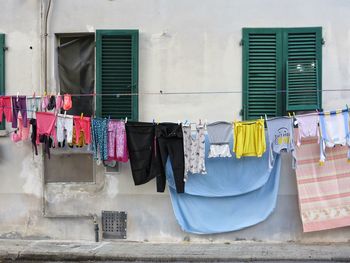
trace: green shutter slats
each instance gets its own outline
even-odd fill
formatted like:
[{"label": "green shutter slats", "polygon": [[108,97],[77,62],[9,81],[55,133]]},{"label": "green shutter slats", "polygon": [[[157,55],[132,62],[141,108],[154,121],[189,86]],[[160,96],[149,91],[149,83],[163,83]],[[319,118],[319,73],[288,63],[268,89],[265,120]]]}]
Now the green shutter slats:
[{"label": "green shutter slats", "polygon": [[[105,117],[110,117],[113,119],[123,119],[126,117],[130,120],[138,120],[138,96],[133,94],[138,93],[138,30],[97,30],[97,62],[98,66],[97,87],[101,94],[107,94],[98,99],[96,112],[98,116]],[[108,96],[108,94],[127,94],[118,96]]]},{"label": "green shutter slats", "polygon": [[277,116],[279,112],[278,106],[280,102],[279,96],[276,92],[279,80],[277,75],[278,65],[277,58],[280,51],[278,44],[279,35],[275,32],[253,32],[255,30],[243,29],[244,45],[243,59],[245,67],[243,79],[243,89],[244,119],[255,119],[259,118],[265,114],[269,116]]},{"label": "green shutter slats", "polygon": [[321,35],[320,28],[311,28],[309,29],[298,30],[294,29],[286,30],[285,35],[285,39],[287,40],[286,51],[286,111],[309,110],[321,109],[321,81],[320,68],[321,54],[320,50],[321,46]]}]

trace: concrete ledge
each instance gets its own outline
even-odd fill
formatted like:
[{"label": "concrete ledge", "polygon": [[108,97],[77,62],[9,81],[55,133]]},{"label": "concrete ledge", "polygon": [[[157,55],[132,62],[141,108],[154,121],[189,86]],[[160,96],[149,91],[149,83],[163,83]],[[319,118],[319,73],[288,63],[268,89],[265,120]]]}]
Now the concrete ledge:
[{"label": "concrete ledge", "polygon": [[0,261],[11,260],[66,261],[113,261],[172,262],[221,262],[244,261],[297,261],[301,262],[310,261],[317,261],[350,262],[350,243],[316,244],[282,243],[242,242],[237,242],[230,244],[225,244],[207,243],[203,244],[181,243],[156,243],[120,242],[102,242],[98,243],[88,242],[64,241],[54,241],[4,240],[0,240]]}]

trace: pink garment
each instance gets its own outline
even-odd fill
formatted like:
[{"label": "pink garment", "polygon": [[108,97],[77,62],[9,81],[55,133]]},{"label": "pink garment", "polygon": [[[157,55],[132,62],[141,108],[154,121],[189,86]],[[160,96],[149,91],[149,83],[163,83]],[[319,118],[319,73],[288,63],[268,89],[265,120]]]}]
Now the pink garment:
[{"label": "pink garment", "polygon": [[350,164],[347,160],[347,146],[337,146],[326,149],[328,161],[322,166],[319,165],[319,155],[320,147],[317,141],[317,137],[304,139],[302,146],[296,148],[297,163],[296,170],[296,175],[298,192],[299,208],[304,232],[318,231],[323,230],[336,228],[350,226],[350,211],[349,207],[350,187]]},{"label": "pink garment", "polygon": [[56,109],[59,114],[60,110],[63,106],[63,100],[62,95],[57,95],[56,100]]},{"label": "pink garment", "polygon": [[3,120],[3,115],[5,115],[5,120],[8,122],[12,122],[12,108],[11,97],[9,96],[0,96],[0,122],[4,121]]},{"label": "pink garment", "polygon": [[319,119],[318,114],[314,113],[316,114],[310,114],[300,115],[296,116],[296,117],[298,124],[298,128],[297,135],[298,133],[297,142],[297,146],[301,146],[301,140],[302,138],[313,137],[317,137],[319,143],[319,129],[318,125]]},{"label": "pink garment", "polygon": [[40,145],[39,136],[43,135],[52,136],[54,139],[55,146],[57,143],[56,131],[55,126],[57,117],[55,114],[47,112],[37,112],[36,114],[37,126],[36,143]]},{"label": "pink garment", "polygon": [[42,110],[46,110],[49,103],[49,96],[44,96],[43,95],[42,100],[41,106]]},{"label": "pink garment", "polygon": [[27,140],[29,138],[30,130],[30,122],[27,118],[27,127],[24,127],[23,122],[23,121],[22,117],[18,117],[18,132],[17,132],[20,137],[21,140]]},{"label": "pink garment", "polygon": [[121,162],[127,162],[128,160],[128,156],[127,143],[126,138],[125,123],[121,121],[111,120],[108,123],[108,160],[115,160]]},{"label": "pink garment", "polygon": [[76,144],[79,145],[80,131],[83,131],[85,140],[85,144],[90,144],[91,142],[91,118],[89,117],[85,117],[81,118],[80,116],[74,116],[73,118],[74,122],[76,138]]},{"label": "pink garment", "polygon": [[11,139],[13,142],[17,142],[21,141],[21,137],[20,136],[17,132],[13,132],[11,135]]}]

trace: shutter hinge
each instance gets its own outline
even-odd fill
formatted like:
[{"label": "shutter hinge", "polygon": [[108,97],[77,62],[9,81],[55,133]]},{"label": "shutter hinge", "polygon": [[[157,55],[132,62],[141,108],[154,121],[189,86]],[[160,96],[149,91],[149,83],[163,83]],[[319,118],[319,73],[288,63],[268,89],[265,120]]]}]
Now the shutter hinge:
[{"label": "shutter hinge", "polygon": [[239,113],[240,116],[243,116],[244,113],[244,109],[242,108]]},{"label": "shutter hinge", "polygon": [[3,47],[3,51],[8,51],[8,47]]},{"label": "shutter hinge", "polygon": [[242,38],[241,41],[239,43],[240,46],[243,46],[244,44],[244,40]]},{"label": "shutter hinge", "polygon": [[321,40],[321,44],[324,45],[325,45],[325,39],[323,37]]}]

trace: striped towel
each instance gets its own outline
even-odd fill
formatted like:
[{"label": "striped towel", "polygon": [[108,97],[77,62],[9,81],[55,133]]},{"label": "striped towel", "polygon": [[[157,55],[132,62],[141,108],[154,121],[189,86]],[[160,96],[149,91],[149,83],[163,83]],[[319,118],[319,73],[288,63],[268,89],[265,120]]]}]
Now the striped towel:
[{"label": "striped towel", "polygon": [[299,198],[299,206],[304,232],[310,232],[336,228],[350,225],[350,163],[347,162],[347,146],[336,146],[333,148],[326,148],[327,156],[328,161],[322,166],[319,165],[319,158],[320,150],[316,137],[305,139],[300,147],[296,147],[297,166],[296,175]]}]

